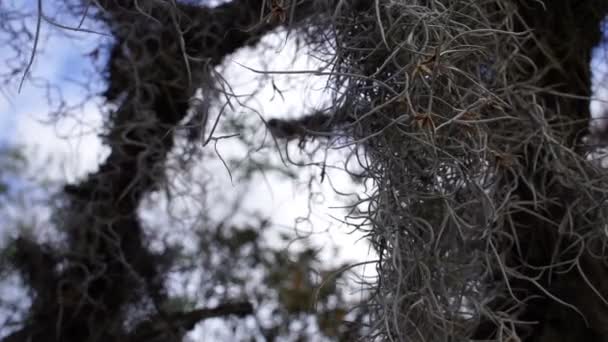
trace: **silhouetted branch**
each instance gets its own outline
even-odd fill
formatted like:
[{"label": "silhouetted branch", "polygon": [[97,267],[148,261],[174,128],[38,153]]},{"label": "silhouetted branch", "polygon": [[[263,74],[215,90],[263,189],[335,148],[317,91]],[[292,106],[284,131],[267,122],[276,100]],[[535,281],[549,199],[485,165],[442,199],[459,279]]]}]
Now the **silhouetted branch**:
[{"label": "silhouetted branch", "polygon": [[138,325],[128,337],[128,341],[135,342],[164,341],[180,341],[184,334],[193,329],[196,324],[206,319],[212,318],[223,317],[232,315],[240,317],[246,316],[253,313],[253,306],[248,302],[242,302],[238,303],[226,303],[213,308],[192,310],[187,312],[179,312],[163,314],[146,320]]}]

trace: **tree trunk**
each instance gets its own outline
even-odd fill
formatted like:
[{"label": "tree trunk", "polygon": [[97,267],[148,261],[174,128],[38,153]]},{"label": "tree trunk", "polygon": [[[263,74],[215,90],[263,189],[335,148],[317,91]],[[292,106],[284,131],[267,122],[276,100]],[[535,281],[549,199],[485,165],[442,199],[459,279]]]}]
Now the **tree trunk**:
[{"label": "tree trunk", "polygon": [[[527,163],[526,182],[520,179],[516,194],[522,200],[535,201],[534,189],[543,189],[547,198],[553,199],[553,204],[540,213],[533,204],[512,215],[513,227],[520,243],[517,247],[513,246],[506,258],[508,266],[537,281],[536,285],[520,276],[503,279],[509,282],[516,297],[525,303],[525,309],[516,318],[528,322],[518,326],[519,335],[531,342],[568,341],[608,341],[608,271],[605,253],[601,250],[605,240],[584,239],[575,232],[587,223],[587,217],[569,217],[569,209],[573,202],[568,189],[555,182],[550,182],[559,170],[539,170],[535,168],[536,160],[542,159],[543,151],[536,151],[535,146],[528,146],[520,155]],[[557,0],[544,2],[520,1],[518,5],[522,20],[519,30],[532,29],[537,42],[530,42],[526,53],[544,73],[537,86],[547,89],[542,95],[545,113],[559,113],[565,117],[568,125],[565,130],[563,144],[582,156],[589,151],[583,144],[582,138],[588,134],[589,120],[589,98],[592,94],[590,62],[592,50],[602,39],[600,27],[608,8],[608,1],[593,1]],[[486,322],[481,324],[475,335],[477,339],[495,338],[496,327],[491,329]],[[494,303],[498,309],[505,302]],[[564,222],[568,222],[567,228],[560,227]]]}]

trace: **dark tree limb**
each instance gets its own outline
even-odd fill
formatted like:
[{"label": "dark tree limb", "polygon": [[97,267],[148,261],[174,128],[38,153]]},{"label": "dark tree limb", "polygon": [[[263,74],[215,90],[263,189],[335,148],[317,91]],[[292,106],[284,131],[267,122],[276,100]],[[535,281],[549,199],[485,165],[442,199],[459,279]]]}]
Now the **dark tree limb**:
[{"label": "dark tree limb", "polygon": [[129,335],[126,339],[131,342],[170,341],[180,342],[184,334],[194,328],[197,323],[210,318],[224,317],[233,315],[239,317],[243,317],[253,313],[253,306],[248,302],[241,302],[239,303],[228,303],[220,305],[214,308],[207,308],[194,310],[186,312],[180,312],[164,314],[149,319],[139,324]]},{"label": "dark tree limb", "polygon": [[[608,341],[608,307],[598,295],[608,298],[608,271],[605,254],[593,241],[586,244],[576,266],[568,263],[575,258],[580,246],[579,236],[561,233],[557,226],[548,222],[565,222],[571,202],[569,190],[554,182],[547,184],[554,170],[535,170],[533,156],[539,156],[534,146],[527,146],[520,154],[528,169],[515,192],[520,200],[534,203],[534,192],[526,183],[545,191],[545,196],[556,200],[541,213],[533,205],[512,215],[513,228],[521,245],[513,246],[506,258],[506,266],[518,271],[520,276],[498,277],[500,282],[508,281],[514,293],[525,305],[522,312],[516,314],[517,319],[528,322],[517,326],[517,332],[522,341],[536,342],[563,341]],[[531,29],[537,41],[531,41],[525,52],[543,72],[538,86],[547,90],[542,95],[546,110],[566,116],[571,123],[566,134],[566,146],[581,154],[588,152],[582,138],[588,134],[589,122],[589,98],[592,94],[590,62],[592,50],[601,40],[600,24],[608,12],[608,2],[599,0],[581,2],[574,0],[556,0],[542,2],[516,1],[521,18],[519,30]],[[494,322],[483,320],[472,338],[479,340],[495,339],[499,328]],[[498,311],[508,310],[509,299],[499,298],[491,305]],[[586,217],[575,217],[571,229],[586,225]],[[549,297],[546,292],[572,306],[567,306]],[[562,261],[574,267],[562,267],[552,266]],[[529,279],[535,279],[544,290],[532,283]],[[591,252],[605,257],[599,258],[592,256]],[[505,180],[506,185],[514,180]],[[540,219],[540,214],[547,219]]]}]

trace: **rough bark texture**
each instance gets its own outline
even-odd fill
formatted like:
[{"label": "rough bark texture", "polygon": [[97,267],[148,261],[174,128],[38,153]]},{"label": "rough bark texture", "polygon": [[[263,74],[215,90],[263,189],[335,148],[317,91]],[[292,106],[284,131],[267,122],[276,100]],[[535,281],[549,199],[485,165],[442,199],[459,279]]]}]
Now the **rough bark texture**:
[{"label": "rough bark texture", "polygon": [[[545,342],[554,341],[608,341],[608,275],[605,253],[600,250],[604,242],[599,241],[587,243],[576,267],[570,263],[580,251],[579,236],[564,234],[559,225],[567,221],[569,208],[573,203],[570,194],[558,184],[547,184],[546,179],[553,179],[542,170],[535,169],[535,151],[532,145],[529,150],[521,151],[521,158],[528,161],[527,181],[520,181],[516,193],[522,199],[534,202],[534,194],[527,182],[532,182],[533,187],[544,188],[549,198],[555,199],[554,204],[541,213],[532,205],[513,215],[513,227],[519,238],[519,246],[513,248],[506,258],[507,264],[534,279],[553,296],[576,307],[579,312],[549,297],[547,293],[529,281],[519,278],[507,278],[515,295],[526,294],[517,298],[526,303],[524,311],[517,317],[529,323],[519,325],[520,336],[528,336],[525,341]],[[590,64],[592,49],[599,44],[602,37],[600,27],[608,8],[607,1],[588,1],[559,0],[545,2],[519,1],[519,10],[523,22],[520,29],[532,29],[543,51],[533,42],[526,53],[539,68],[547,68],[538,85],[549,90],[542,95],[547,110],[562,114],[573,120],[569,130],[567,144],[574,151],[585,153],[582,138],[588,133],[589,113],[589,98],[592,94]],[[480,339],[497,338],[491,323],[482,323],[474,337]],[[586,225],[586,217],[575,217],[575,221],[571,223],[574,229]],[[540,218],[535,214],[541,214],[553,222]],[[568,266],[550,266],[561,262]],[[603,255],[600,259],[591,255]],[[568,245],[570,252],[564,253]],[[576,98],[565,94],[581,96]]]}]

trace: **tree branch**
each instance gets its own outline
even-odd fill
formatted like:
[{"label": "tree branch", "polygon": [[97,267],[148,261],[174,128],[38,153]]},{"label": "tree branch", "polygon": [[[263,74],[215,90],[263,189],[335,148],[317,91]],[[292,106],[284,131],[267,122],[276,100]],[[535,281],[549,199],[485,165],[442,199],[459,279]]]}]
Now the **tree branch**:
[{"label": "tree branch", "polygon": [[170,313],[157,316],[140,323],[129,336],[127,340],[133,342],[168,341],[172,339],[180,341],[184,334],[194,328],[196,324],[206,319],[234,315],[239,317],[243,317],[253,313],[253,306],[248,302],[239,302],[237,303],[228,303],[222,304],[214,308],[206,308],[183,312]]}]

